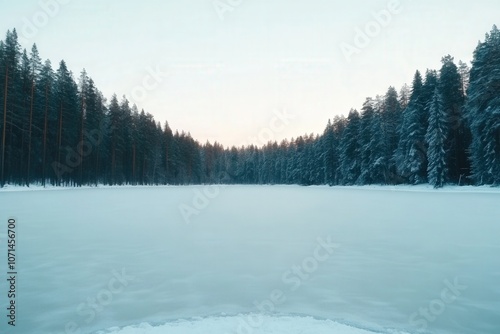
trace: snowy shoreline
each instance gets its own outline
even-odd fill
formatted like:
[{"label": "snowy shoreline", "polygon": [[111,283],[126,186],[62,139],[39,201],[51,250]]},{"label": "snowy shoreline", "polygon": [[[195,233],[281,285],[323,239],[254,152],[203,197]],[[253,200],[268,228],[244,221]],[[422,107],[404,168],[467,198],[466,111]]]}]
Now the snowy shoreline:
[{"label": "snowy shoreline", "polygon": [[286,188],[301,187],[305,189],[320,188],[336,190],[340,189],[345,190],[389,191],[410,192],[454,193],[500,193],[500,187],[486,186],[463,186],[451,185],[436,189],[432,186],[427,184],[417,185],[369,185],[339,186],[317,185],[308,186],[294,185],[264,185],[216,184],[182,185],[105,185],[73,187],[67,186],[54,186],[50,185],[46,186],[39,185],[23,186],[6,184],[3,188],[0,188],[0,193],[13,192],[36,191],[51,191],[97,189],[135,189],[190,188],[217,187],[261,187]]},{"label": "snowy shoreline", "polygon": [[[325,319],[319,319],[309,316],[283,315],[278,316],[259,314],[241,314],[232,316],[220,316],[198,317],[191,319],[180,319],[160,324],[152,324],[145,322],[136,325],[132,325],[121,327],[113,327],[108,329],[95,332],[95,334],[135,334],[142,333],[159,334],[163,333],[176,334],[226,333],[244,333],[263,334],[267,333],[284,334],[314,333],[317,334],[337,333],[342,334],[366,334],[379,333],[360,326],[341,323],[333,320]],[[262,323],[254,327],[244,322],[247,317],[259,318]],[[397,334],[408,334],[407,332],[394,330],[390,333]]]}]

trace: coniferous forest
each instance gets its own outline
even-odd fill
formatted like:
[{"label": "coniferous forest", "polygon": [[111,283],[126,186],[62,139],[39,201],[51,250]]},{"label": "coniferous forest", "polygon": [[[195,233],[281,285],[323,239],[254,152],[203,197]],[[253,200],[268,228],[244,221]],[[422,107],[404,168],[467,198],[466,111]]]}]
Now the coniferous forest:
[{"label": "coniferous forest", "polygon": [[441,69],[415,73],[412,84],[399,90],[390,86],[384,95],[366,99],[361,110],[351,110],[347,117],[337,116],[329,122],[321,135],[306,135],[280,142],[271,142],[262,147],[251,146],[226,148],[217,143],[200,143],[185,132],[173,132],[167,123],[162,125],[156,122],[151,114],[139,110],[126,99],[113,95],[108,102],[84,69],[77,77],[67,67],[64,60],[54,67],[49,60],[43,62],[35,45],[29,50],[21,50],[16,31],[8,31],[4,41],[0,41],[0,184],[27,185],[31,184],[73,186],[105,184],[110,185],[143,185],[221,183],[232,184],[292,184],[309,185],[430,184],[436,187],[447,185],[500,185],[500,32],[495,25],[475,50],[471,67],[448,56],[443,57]]}]

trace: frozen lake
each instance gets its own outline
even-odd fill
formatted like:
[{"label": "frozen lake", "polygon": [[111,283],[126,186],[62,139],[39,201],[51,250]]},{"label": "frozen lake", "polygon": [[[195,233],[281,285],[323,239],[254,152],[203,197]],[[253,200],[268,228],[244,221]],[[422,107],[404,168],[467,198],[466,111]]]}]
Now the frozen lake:
[{"label": "frozen lake", "polygon": [[[16,328],[8,333],[187,333],[315,333],[485,333],[498,334],[500,326],[500,191],[487,188],[451,191],[422,188],[396,188],[340,188],[284,186],[260,186],[194,187],[141,187],[0,192],[1,219],[4,223],[0,245],[6,254],[7,219],[14,216],[17,220],[18,308]],[[2,279],[0,299],[5,314],[7,284]],[[7,328],[3,313],[0,328]]]}]

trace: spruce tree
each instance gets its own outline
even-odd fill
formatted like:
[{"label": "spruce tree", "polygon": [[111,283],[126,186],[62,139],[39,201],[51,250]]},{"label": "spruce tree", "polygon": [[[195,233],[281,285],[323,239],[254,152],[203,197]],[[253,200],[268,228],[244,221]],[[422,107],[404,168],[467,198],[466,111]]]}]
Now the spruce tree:
[{"label": "spruce tree", "polygon": [[[40,124],[41,112],[38,101],[40,94],[37,84],[42,66],[41,58],[40,57],[35,43],[32,47],[29,60],[30,64],[31,73],[30,77],[31,81],[30,100],[30,109],[29,116],[28,137],[27,170],[26,180],[28,187],[32,179],[31,173],[32,157],[33,145],[37,148],[35,151],[35,157],[40,156],[40,152],[41,132],[37,124]],[[34,127],[37,131],[34,131]],[[39,139],[34,141],[33,139]]]},{"label": "spruce tree", "polygon": [[20,46],[18,42],[18,36],[15,29],[11,32],[7,31],[5,41],[2,45],[2,76],[3,92],[1,92],[3,97],[3,115],[2,128],[0,165],[0,186],[4,186],[6,179],[6,161],[9,158],[6,154],[8,142],[7,141],[7,133],[10,129],[12,132],[12,125],[8,127],[8,122],[12,116],[11,114],[14,108],[15,103],[13,103],[13,88],[15,88],[16,81],[16,77],[18,70],[18,65],[20,54]]},{"label": "spruce tree", "polygon": [[342,182],[341,183],[345,185],[353,185],[358,179],[361,173],[361,143],[359,138],[361,121],[360,116],[357,110],[351,110],[348,117],[346,127],[343,133],[342,139],[340,143],[340,166]]},{"label": "spruce tree", "polygon": [[55,133],[53,124],[55,120],[53,92],[54,88],[54,73],[50,61],[47,59],[42,68],[40,74],[39,86],[41,91],[40,105],[43,111],[43,122],[39,125],[42,129],[42,151],[41,155],[42,171],[42,185],[45,186],[49,178],[47,172],[49,169],[47,162],[49,158],[54,156],[51,152],[51,148],[50,143],[55,142],[53,134]]},{"label": "spruce tree", "polygon": [[335,172],[337,159],[336,156],[336,146],[334,130],[333,123],[332,125],[331,120],[328,120],[328,124],[323,133],[322,139],[323,143],[322,152],[323,161],[325,173],[325,184],[333,185],[335,181]]},{"label": "spruce tree", "polygon": [[470,83],[467,95],[466,111],[468,122],[471,128],[472,140],[470,147],[470,156],[472,167],[472,177],[477,184],[498,184],[500,176],[498,172],[500,161],[500,150],[498,110],[500,107],[500,98],[498,93],[500,90],[500,32],[495,25],[491,32],[487,34],[484,42],[480,42],[474,53],[474,58],[470,74]]},{"label": "spruce tree", "polygon": [[447,163],[450,181],[457,184],[469,174],[469,167],[467,161],[466,150],[469,144],[466,140],[468,139],[468,128],[464,119],[463,110],[465,99],[463,91],[463,83],[457,67],[454,63],[451,56],[442,57],[442,67],[440,71],[439,82],[439,89],[443,104],[443,108],[448,120],[450,130],[446,145],[448,154]]},{"label": "spruce tree", "polygon": [[360,135],[360,149],[361,173],[356,183],[361,185],[366,184],[372,184],[373,181],[369,172],[371,164],[370,158],[371,154],[371,140],[373,135],[371,129],[372,124],[374,115],[373,103],[371,98],[367,98],[361,110]]},{"label": "spruce tree", "polygon": [[412,87],[412,92],[409,104],[407,108],[403,113],[403,120],[399,131],[400,138],[395,156],[395,160],[398,173],[410,184],[418,184],[426,181],[427,167],[427,158],[425,141],[426,125],[423,121],[425,112],[423,98],[422,94],[423,86],[421,74],[418,70],[415,74]]},{"label": "spruce tree", "polygon": [[429,184],[433,185],[436,188],[443,187],[448,180],[447,179],[448,172],[447,159],[448,153],[446,149],[446,143],[448,138],[449,128],[447,121],[447,116],[444,110],[443,105],[442,98],[438,89],[436,88],[430,107],[430,113],[429,124],[426,136],[426,139],[428,147],[428,176]]},{"label": "spruce tree", "polygon": [[400,182],[399,181],[397,174],[395,162],[393,158],[399,142],[399,137],[398,130],[400,126],[402,111],[397,92],[394,87],[389,87],[389,88],[384,98],[381,109],[383,132],[384,148],[385,150],[384,159],[388,166],[388,177],[387,182],[392,184]]}]

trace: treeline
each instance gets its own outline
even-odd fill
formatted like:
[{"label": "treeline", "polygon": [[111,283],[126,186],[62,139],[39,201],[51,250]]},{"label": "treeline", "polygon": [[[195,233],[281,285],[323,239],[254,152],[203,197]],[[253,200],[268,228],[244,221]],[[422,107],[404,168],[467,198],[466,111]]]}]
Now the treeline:
[{"label": "treeline", "polygon": [[0,94],[1,118],[0,185],[10,184],[23,185],[37,184],[68,185],[145,185],[219,183],[234,184],[299,184],[304,185],[429,184],[438,187],[448,184],[500,185],[500,31],[495,27],[476,48],[471,69],[461,61],[457,66],[451,56],[443,57],[440,71],[428,70],[424,75],[416,71],[411,88],[405,85],[399,92],[391,86],[383,97],[367,98],[360,111],[351,110],[347,118],[340,115],[329,121],[322,135],[305,135],[289,141],[271,142],[261,148],[254,146],[225,148],[217,143],[200,144],[187,133],[172,132],[167,122],[162,127],[151,114],[140,111],[124,97],[119,100],[115,94],[108,102],[85,71],[77,79],[62,60],[55,71],[49,61],[42,62],[35,44],[29,53],[21,49],[15,30],[7,32],[5,41],[0,41]]}]

